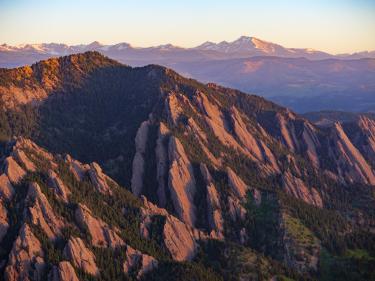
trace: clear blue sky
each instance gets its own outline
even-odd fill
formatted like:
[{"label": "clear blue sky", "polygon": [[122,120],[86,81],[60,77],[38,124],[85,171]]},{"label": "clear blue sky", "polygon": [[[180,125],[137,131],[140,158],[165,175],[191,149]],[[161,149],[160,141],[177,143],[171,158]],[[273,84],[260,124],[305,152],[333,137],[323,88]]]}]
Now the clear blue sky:
[{"label": "clear blue sky", "polygon": [[208,40],[216,42],[224,40],[231,41],[242,35],[253,36],[289,47],[309,47],[334,53],[351,52],[365,50],[375,50],[375,0],[264,0],[260,1],[246,0],[107,0],[94,0],[0,0],[0,43],[15,44],[29,43],[58,42],[71,44],[88,43],[96,40],[106,44],[122,42],[128,42],[135,46],[146,46],[170,43],[185,47],[191,47]]}]

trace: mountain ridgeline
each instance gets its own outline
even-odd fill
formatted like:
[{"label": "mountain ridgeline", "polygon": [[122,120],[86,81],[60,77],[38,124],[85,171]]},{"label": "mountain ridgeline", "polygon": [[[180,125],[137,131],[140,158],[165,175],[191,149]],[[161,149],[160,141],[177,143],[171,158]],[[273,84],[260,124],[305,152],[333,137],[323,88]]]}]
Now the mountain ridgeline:
[{"label": "mountain ridgeline", "polygon": [[205,84],[185,78],[170,69],[155,65],[133,68],[119,63],[96,52],[88,52],[39,62],[31,66],[0,70],[0,193],[1,197],[0,238],[0,274],[7,280],[289,280],[374,280],[375,244],[375,122],[370,116],[359,116],[347,122],[332,122],[320,127],[285,108],[261,98],[211,83]]},{"label": "mountain ridgeline", "polygon": [[334,55],[311,49],[289,48],[253,37],[242,36],[231,42],[224,41],[219,43],[207,42],[193,48],[183,48],[169,44],[144,48],[134,47],[127,43],[122,43],[111,45],[104,45],[98,42],[73,46],[51,43],[18,45],[18,46],[0,45],[0,67],[15,67],[34,63],[40,60],[60,56],[89,51],[97,51],[104,55],[123,63],[133,66],[144,66],[150,64],[156,64],[170,67],[187,77],[193,78],[206,83],[211,82],[257,94],[284,106],[291,108],[295,111],[303,113],[310,111],[331,110],[358,112],[365,112],[374,111],[375,101],[375,51],[350,54]]}]

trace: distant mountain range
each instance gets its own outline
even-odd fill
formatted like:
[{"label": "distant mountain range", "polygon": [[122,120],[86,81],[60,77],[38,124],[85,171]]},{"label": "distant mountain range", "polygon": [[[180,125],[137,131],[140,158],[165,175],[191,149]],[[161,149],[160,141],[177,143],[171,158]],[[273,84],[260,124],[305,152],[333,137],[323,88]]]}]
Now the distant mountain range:
[{"label": "distant mountain range", "polygon": [[122,63],[134,66],[142,66],[150,64],[158,64],[172,68],[186,76],[206,82],[215,82],[247,92],[256,93],[299,112],[323,110],[367,111],[375,109],[375,51],[350,54],[333,55],[328,53],[311,49],[288,48],[253,37],[243,36],[232,42],[223,41],[219,43],[207,42],[193,48],[182,48],[169,44],[145,48],[134,47],[127,43],[122,43],[111,45],[106,45],[96,42],[87,45],[45,44],[28,44],[16,46],[10,46],[5,44],[0,46],[0,67],[11,68],[34,63],[37,61],[53,57],[88,51],[97,51]]},{"label": "distant mountain range", "polygon": [[232,42],[223,41],[219,43],[214,43],[208,41],[196,47],[190,48],[184,48],[168,44],[144,48],[134,47],[128,43],[121,43],[110,45],[104,45],[97,41],[88,44],[72,45],[53,43],[29,44],[24,44],[16,46],[11,46],[6,44],[0,45],[0,67],[15,67],[36,62],[42,57],[58,56],[89,51],[99,51],[110,57],[122,60],[127,60],[130,64],[141,65],[159,61],[168,60],[172,58],[175,61],[192,61],[204,59],[210,59],[246,58],[256,56],[272,56],[294,58],[302,57],[315,60],[316,59],[338,58],[343,59],[375,58],[375,51],[369,52],[367,51],[358,53],[334,55],[324,52],[308,48],[286,48],[280,45],[252,37],[243,36]]}]

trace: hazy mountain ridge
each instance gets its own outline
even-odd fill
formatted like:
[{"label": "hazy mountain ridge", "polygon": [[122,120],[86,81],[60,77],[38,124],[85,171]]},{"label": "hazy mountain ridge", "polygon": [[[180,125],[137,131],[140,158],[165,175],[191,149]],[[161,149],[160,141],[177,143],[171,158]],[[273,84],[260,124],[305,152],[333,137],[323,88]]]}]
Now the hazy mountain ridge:
[{"label": "hazy mountain ridge", "polygon": [[[36,62],[40,57],[47,58],[53,56],[60,56],[89,51],[98,51],[108,56],[122,61],[127,60],[135,65],[155,63],[157,59],[165,63],[168,58],[172,58],[176,61],[192,61],[206,59],[223,59],[246,58],[256,56],[295,57],[293,58],[304,57],[309,59],[346,58],[352,59],[367,58],[374,58],[374,51],[370,51],[348,54],[332,55],[328,53],[311,49],[286,48],[280,45],[266,41],[253,37],[242,36],[236,40],[229,42],[225,41],[218,43],[206,42],[196,47],[190,48],[184,48],[168,44],[150,47],[134,47],[128,43],[123,42],[118,44],[106,45],[96,41],[89,44],[71,45],[55,43],[27,44],[12,46],[6,44],[0,45],[0,67],[15,67]],[[17,61],[17,55],[21,58]],[[26,60],[26,55],[30,57]],[[35,54],[36,58],[31,57]]]},{"label": "hazy mountain ridge", "polygon": [[[212,84],[206,85],[183,77],[169,69],[154,65],[138,68],[124,66],[95,52],[88,53],[49,60],[33,66],[1,72],[0,89],[3,110],[0,116],[0,126],[3,139],[8,139],[13,135],[26,136],[54,153],[68,153],[82,162],[98,162],[105,173],[138,196],[146,196],[142,203],[128,196],[120,200],[121,204],[142,204],[149,207],[134,235],[153,241],[162,247],[156,254],[141,244],[129,244],[134,248],[154,257],[160,266],[147,276],[151,280],[162,280],[166,276],[172,280],[194,272],[197,280],[239,280],[259,280],[282,279],[281,274],[296,280],[347,278],[372,279],[374,229],[375,141],[375,123],[366,117],[362,117],[350,126],[338,123],[328,128],[317,127],[299,115],[262,98]],[[102,192],[98,198],[110,199],[112,186],[97,165],[86,166],[69,158],[59,158],[80,167],[92,182],[89,188]],[[181,230],[182,244],[166,240],[165,233],[177,228]],[[2,155],[15,157],[15,163],[22,159],[22,153],[5,149]],[[103,229],[117,225],[98,215],[104,222],[95,223]],[[79,218],[88,218],[90,213],[78,205]],[[164,254],[176,261],[192,260],[194,264],[171,263]],[[125,213],[117,212],[120,220],[132,218]],[[167,250],[173,245],[185,245],[184,249]],[[365,250],[365,258],[359,258],[354,255]],[[112,232],[113,243],[122,243]],[[50,263],[60,268],[61,259]],[[9,177],[9,170],[2,168],[3,173]],[[44,157],[50,164],[52,157]],[[60,176],[60,172],[52,167],[53,171]],[[73,187],[66,183],[72,193]]]},{"label": "hazy mountain ridge", "polygon": [[17,47],[5,45],[0,46],[0,67],[15,67],[34,63],[40,60],[52,57],[95,50],[123,63],[134,66],[142,66],[150,64],[157,64],[170,67],[186,76],[206,82],[213,82],[236,88],[246,92],[256,93],[299,112],[305,112],[321,110],[362,111],[373,110],[375,104],[374,67],[374,52],[364,52],[348,55],[331,55],[323,52],[307,49],[285,48],[277,44],[268,42],[252,37],[243,36],[232,42],[225,41],[218,43],[207,42],[194,48],[182,48],[169,44],[145,48],[132,47],[129,43],[121,43],[113,45],[103,45],[97,42],[86,45],[69,46],[64,44],[34,44],[22,45]]}]

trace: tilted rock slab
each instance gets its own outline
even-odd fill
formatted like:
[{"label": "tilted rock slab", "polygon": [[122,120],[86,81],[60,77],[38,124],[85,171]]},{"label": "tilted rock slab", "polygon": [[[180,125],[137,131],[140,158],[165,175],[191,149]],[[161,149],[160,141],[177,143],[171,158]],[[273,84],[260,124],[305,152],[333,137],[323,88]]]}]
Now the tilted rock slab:
[{"label": "tilted rock slab", "polygon": [[6,281],[28,281],[41,280],[45,269],[45,264],[44,255],[41,244],[32,232],[30,228],[26,223],[21,228],[18,236],[13,245],[13,247],[10,253],[7,267],[6,267],[4,276]]},{"label": "tilted rock slab", "polygon": [[1,174],[0,177],[0,197],[4,199],[9,201],[12,199],[15,192],[13,187],[9,180],[8,176],[5,174]]},{"label": "tilted rock slab", "polygon": [[126,250],[125,260],[123,264],[123,269],[126,274],[129,274],[135,271],[136,271],[138,280],[143,274],[144,274],[152,270],[158,266],[158,263],[156,259],[133,248],[127,245]]},{"label": "tilted rock slab", "polygon": [[49,275],[49,281],[79,281],[74,269],[70,262],[66,261],[61,261],[58,266],[54,266]]},{"label": "tilted rock slab", "polygon": [[75,215],[78,225],[82,228],[87,228],[92,238],[92,245],[99,247],[108,247],[115,248],[120,246],[125,245],[124,241],[119,237],[115,230],[114,230],[104,222],[100,219],[94,217],[89,209],[83,204],[79,204],[78,208],[76,210]]},{"label": "tilted rock slab", "polygon": [[158,207],[151,203],[143,196],[141,197],[144,206],[142,209],[142,220],[140,228],[141,234],[144,238],[149,238],[148,233],[148,229],[152,216],[157,215],[161,215],[167,217],[163,229],[163,238],[164,244],[174,260],[179,261],[185,261],[193,259],[198,249],[198,245],[197,240],[210,238],[206,234],[184,223],[177,218],[171,215],[164,209]]},{"label": "tilted rock slab", "polygon": [[85,245],[82,239],[72,237],[65,246],[64,251],[64,257],[71,261],[73,264],[75,266],[82,269],[86,273],[96,276],[100,273],[95,262],[95,256]]},{"label": "tilted rock slab", "polygon": [[27,210],[30,216],[31,220],[34,225],[38,225],[46,234],[50,239],[55,239],[61,235],[62,228],[65,226],[63,219],[57,216],[54,212],[49,202],[45,196],[42,192],[39,185],[36,183],[31,183],[29,186],[28,193],[26,198],[26,202],[29,202],[30,205]]},{"label": "tilted rock slab", "polygon": [[14,159],[12,156],[10,156],[5,159],[4,164],[5,168],[4,169],[5,174],[7,175],[9,180],[12,184],[16,184],[19,183],[26,174],[26,173],[19,165]]},{"label": "tilted rock slab", "polygon": [[133,194],[139,197],[142,192],[143,184],[143,179],[144,169],[146,146],[147,144],[150,121],[147,120],[142,123],[137,132],[135,139],[135,146],[136,152],[133,160],[132,169],[131,187]]},{"label": "tilted rock slab", "polygon": [[178,217],[187,224],[194,226],[196,218],[195,216],[196,210],[194,203],[194,197],[196,189],[193,168],[180,141],[175,136],[170,136],[169,145],[168,149],[169,153],[169,161],[170,165],[168,186],[173,204]]}]

